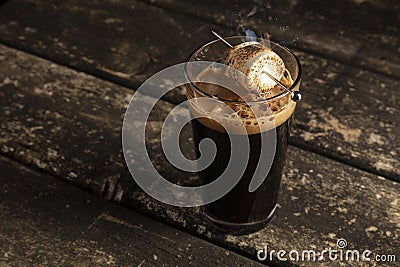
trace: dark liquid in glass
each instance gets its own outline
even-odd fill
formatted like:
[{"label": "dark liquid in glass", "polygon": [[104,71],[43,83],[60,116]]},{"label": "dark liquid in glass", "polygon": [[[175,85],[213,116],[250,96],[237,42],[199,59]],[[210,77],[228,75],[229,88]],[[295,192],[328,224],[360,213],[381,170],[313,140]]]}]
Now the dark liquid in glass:
[{"label": "dark liquid in glass", "polygon": [[[286,153],[291,118],[276,128],[276,148],[275,155],[272,166],[267,174],[265,172],[265,179],[261,185],[253,192],[249,192],[249,185],[259,161],[261,150],[261,141],[271,142],[269,132],[264,132],[256,134],[236,136],[238,138],[248,138],[250,147],[250,153],[247,167],[243,175],[237,185],[223,197],[211,203],[204,206],[206,215],[219,227],[231,232],[248,232],[257,230],[263,227],[272,218],[276,205]],[[230,143],[230,139],[227,134],[210,128],[194,119],[192,125],[196,154],[198,158],[200,154],[198,147],[201,140],[205,138],[210,138],[215,142],[217,149],[216,157],[211,165],[199,173],[205,184],[209,183],[218,178],[225,170],[229,162],[231,154]],[[236,227],[235,224],[242,224]]]}]

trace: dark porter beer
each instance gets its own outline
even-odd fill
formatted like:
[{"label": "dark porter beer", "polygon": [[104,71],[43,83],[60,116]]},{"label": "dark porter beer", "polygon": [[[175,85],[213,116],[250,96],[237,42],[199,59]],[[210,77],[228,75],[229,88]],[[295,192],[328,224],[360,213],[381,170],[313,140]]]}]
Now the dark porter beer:
[{"label": "dark porter beer", "polygon": [[[290,124],[293,111],[296,104],[287,96],[284,101],[270,103],[264,102],[257,104],[273,113],[265,120],[274,121],[266,127],[258,126],[259,121],[249,116],[248,112],[239,111],[247,134],[230,134],[236,139],[244,138],[249,140],[250,152],[246,168],[240,180],[231,191],[219,199],[204,206],[205,213],[210,220],[219,227],[227,230],[232,233],[254,231],[264,226],[273,216],[276,206],[288,142]],[[217,150],[215,159],[209,166],[199,173],[204,184],[210,183],[219,177],[226,169],[231,158],[230,136],[225,130],[213,117],[213,112],[202,114],[202,110],[210,109],[208,101],[198,101],[189,105],[192,116],[201,115],[206,117],[192,120],[192,126],[196,156],[200,157],[199,145],[202,139],[209,138],[215,143]],[[276,143],[275,154],[272,165],[268,172],[262,174],[264,179],[261,185],[253,192],[249,192],[249,186],[260,160],[261,149],[271,149],[267,144],[272,142]],[[229,90],[214,84],[198,83],[195,85],[208,94],[232,101],[241,99]],[[235,106],[231,105],[234,110],[243,110],[241,106],[245,106],[248,104],[239,102]],[[188,97],[193,99],[196,91],[188,92]],[[205,75],[215,75],[215,73],[205,72]],[[188,91],[193,85],[188,85]],[[270,131],[276,131],[274,136]],[[203,107],[202,103],[209,106]],[[265,151],[266,154],[273,151]]]},{"label": "dark porter beer", "polygon": [[[247,139],[250,147],[250,153],[246,168],[239,182],[226,194],[220,198],[204,206],[205,215],[214,225],[233,234],[253,232],[263,227],[273,216],[276,206],[288,142],[289,130],[296,104],[292,99],[290,91],[298,91],[300,86],[301,72],[300,64],[296,57],[288,50],[278,44],[259,39],[247,43],[241,36],[225,38],[234,47],[228,48],[225,42],[218,40],[206,44],[195,51],[190,58],[189,62],[203,61],[212,62],[220,62],[227,65],[232,69],[223,68],[217,64],[210,64],[207,68],[200,71],[189,65],[186,71],[189,82],[187,86],[187,96],[189,100],[189,109],[193,117],[192,124],[194,143],[197,157],[200,157],[199,144],[205,138],[211,139],[215,144],[217,149],[216,156],[211,164],[199,173],[204,183],[208,184],[219,178],[226,169],[231,159],[231,148],[230,139]],[[271,154],[275,151],[271,168],[264,168],[261,172],[257,170],[257,179],[263,179],[261,184],[254,192],[249,192],[249,186],[260,161],[261,154]],[[264,75],[263,71],[268,71],[285,86],[290,89],[287,91]],[[244,126],[245,131],[237,131],[237,126]],[[205,191],[203,195],[205,200],[210,199]],[[224,127],[217,122],[222,118]],[[227,109],[217,102],[228,105]],[[232,111],[239,115],[232,117]],[[267,166],[265,159],[260,162]],[[231,69],[240,71],[241,75]]]},{"label": "dark porter beer", "polygon": [[[278,194],[286,152],[289,132],[289,119],[276,128],[276,136],[277,140],[274,160],[269,172],[265,174],[265,179],[261,185],[253,192],[248,191],[249,185],[259,161],[261,150],[261,141],[269,142],[268,137],[272,136],[265,132],[249,135],[236,136],[236,138],[248,138],[250,147],[250,153],[247,167],[243,175],[237,185],[223,197],[205,206],[206,214],[217,223],[222,222],[236,224],[256,224],[261,222],[261,225],[255,225],[255,227],[262,226],[272,217],[276,206]],[[227,133],[221,132],[208,127],[195,119],[192,122],[194,142],[198,158],[201,155],[198,149],[200,141],[205,138],[209,138],[215,142],[217,149],[217,154],[212,164],[199,173],[205,183],[209,183],[218,178],[225,170],[229,162],[231,154],[230,145],[230,139]]]}]

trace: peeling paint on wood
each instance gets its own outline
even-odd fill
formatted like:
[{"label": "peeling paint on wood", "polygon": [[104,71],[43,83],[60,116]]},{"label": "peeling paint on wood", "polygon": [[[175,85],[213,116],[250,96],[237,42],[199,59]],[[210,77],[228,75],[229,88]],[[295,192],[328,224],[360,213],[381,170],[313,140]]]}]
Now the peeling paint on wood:
[{"label": "peeling paint on wood", "polygon": [[154,5],[169,9],[179,10],[184,13],[234,29],[239,32],[246,28],[253,30],[259,35],[269,35],[272,39],[291,47],[296,47],[309,52],[331,58],[354,65],[359,66],[394,77],[400,78],[400,56],[398,48],[400,43],[399,15],[400,5],[398,1],[394,0],[357,2],[349,0],[337,0],[326,2],[315,0],[289,0],[249,1],[245,0],[225,1],[216,1],[208,0],[200,2],[195,0],[182,1],[170,0],[141,0]]},{"label": "peeling paint on wood", "polygon": [[[34,53],[58,63],[78,69],[130,87],[137,88],[142,81],[163,67],[185,61],[192,51],[210,38],[211,25],[175,12],[163,10],[135,1],[120,1],[83,2],[77,0],[65,2],[49,1],[15,0],[5,3],[0,9],[0,41],[10,46]],[[183,99],[179,95],[174,97],[173,91],[168,97]]]},{"label": "peeling paint on wood", "polygon": [[[389,20],[384,15],[389,9],[398,10],[398,4],[385,0],[378,8],[375,0],[360,4],[345,2],[357,8],[344,10],[353,16],[338,15],[341,7],[347,6],[334,1],[327,3],[286,0],[278,2],[272,0],[272,16],[282,10],[281,17],[291,11],[290,21],[301,23],[293,29],[281,28],[281,21],[270,21],[267,25],[277,40],[281,40],[279,33],[293,34],[299,29],[302,37],[297,41],[299,49],[294,50],[301,60],[303,67],[302,89],[305,96],[297,109],[296,116],[297,127],[293,133],[291,144],[392,179],[400,181],[399,147],[391,145],[399,142],[400,113],[398,107],[400,81],[387,76],[396,76],[398,48],[397,28],[392,25],[396,18]],[[146,78],[163,67],[184,61],[195,47],[211,39],[210,29],[215,28],[223,34],[236,34],[231,28],[215,25],[174,12],[161,9],[140,2],[104,1],[89,3],[79,1],[57,4],[50,1],[15,0],[7,3],[0,10],[1,31],[0,40],[6,43],[78,69],[135,88]],[[151,3],[182,11],[227,26],[231,21],[230,8],[254,8],[252,3],[237,1],[225,6],[224,2],[209,1],[206,10],[195,1],[178,2],[171,0],[165,0]],[[164,98],[176,104],[185,99],[184,90],[176,89]],[[261,32],[264,23],[255,23],[260,19],[257,11],[248,19],[253,22],[254,28]],[[18,87],[18,80],[5,77],[3,84]],[[333,60],[301,52],[310,49],[320,55],[327,56]],[[373,19],[366,21],[364,15],[374,12]],[[34,88],[36,92],[48,93],[45,88]],[[54,23],[43,23],[44,18],[53,19]],[[25,6],[29,6],[29,16],[24,14]],[[381,136],[378,142],[370,141],[377,135]],[[385,17],[385,23],[371,23],[381,19]],[[295,19],[303,13],[308,16],[301,19]],[[383,60],[374,57],[384,57],[391,60]],[[365,66],[375,71],[365,71]],[[351,23],[355,19],[361,19],[356,23]],[[338,32],[326,31],[333,28]],[[353,56],[363,57],[361,61]],[[332,42],[336,37],[340,38],[336,42]],[[337,63],[338,59],[347,63]],[[361,67],[352,67],[350,63]],[[59,13],[65,14],[61,19]],[[151,29],[143,31],[146,26]],[[385,73],[380,75],[375,72]]]},{"label": "peeling paint on wood", "polygon": [[[2,171],[0,177],[1,202],[0,209],[0,256],[0,266],[153,266],[157,264],[168,266],[195,265],[209,266],[213,265],[232,266],[261,266],[256,262],[156,221],[150,219],[131,210],[114,205],[78,188],[38,171],[33,170],[0,156],[0,167]],[[226,253],[230,253],[230,257],[226,257]]]},{"label": "peeling paint on wood", "polygon": [[[282,192],[276,216],[264,230],[250,235],[234,236],[218,233],[207,223],[199,208],[181,209],[161,204],[144,194],[134,183],[126,169],[121,153],[121,133],[122,115],[132,93],[129,89],[53,64],[48,61],[2,46],[0,55],[2,80],[18,81],[18,88],[11,82],[0,86],[0,129],[0,149],[2,154],[80,186],[97,194],[143,212],[231,250],[236,251],[255,259],[257,250],[267,243],[273,249],[305,249],[314,247],[323,249],[336,242],[336,237],[344,238],[355,248],[361,249],[368,248],[377,253],[398,253],[400,230],[399,225],[399,204],[394,200],[399,199],[400,184],[292,146],[289,149]],[[185,184],[197,177],[174,170],[162,155],[159,142],[158,127],[148,127],[151,157],[157,169],[174,182]],[[150,119],[157,126],[174,106],[161,100]],[[193,152],[189,129],[182,132],[183,147]],[[372,226],[377,227],[377,231],[364,231]]]}]

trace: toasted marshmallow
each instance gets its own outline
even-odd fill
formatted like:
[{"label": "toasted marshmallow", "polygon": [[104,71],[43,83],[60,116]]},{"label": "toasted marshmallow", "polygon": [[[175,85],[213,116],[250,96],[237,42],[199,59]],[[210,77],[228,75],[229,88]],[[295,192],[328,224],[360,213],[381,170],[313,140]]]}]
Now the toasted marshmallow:
[{"label": "toasted marshmallow", "polygon": [[[268,75],[264,73],[267,72],[280,81],[285,71],[285,66],[283,61],[275,52],[258,42],[245,42],[234,47],[230,50],[225,62],[225,64],[237,70],[231,72],[231,76],[239,82],[243,86],[251,90],[255,90],[260,93],[267,94],[273,89],[277,82],[268,77]],[[238,71],[243,74],[240,74],[236,72]]]}]

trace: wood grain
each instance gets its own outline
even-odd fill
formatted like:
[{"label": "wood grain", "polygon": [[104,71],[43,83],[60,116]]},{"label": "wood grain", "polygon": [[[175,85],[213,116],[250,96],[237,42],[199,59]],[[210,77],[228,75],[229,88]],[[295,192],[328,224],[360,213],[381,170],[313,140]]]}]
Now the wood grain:
[{"label": "wood grain", "polygon": [[[112,1],[87,2],[74,1],[64,2],[16,0],[7,3],[0,8],[0,41],[52,60],[135,89],[139,83],[161,68],[179,62],[183,62],[194,48],[212,38],[209,30],[213,28],[224,34],[232,34],[234,30],[208,23],[138,2]],[[297,127],[290,142],[294,145],[394,180],[400,181],[400,147],[392,145],[400,143],[399,134],[400,116],[398,106],[400,81],[363,68],[350,66],[358,59],[344,60],[345,64],[294,49],[303,64],[303,84],[304,99],[296,110]],[[381,48],[363,48],[372,58],[383,53],[391,53],[390,62],[396,62],[397,54],[374,39],[365,40],[369,35],[363,32],[366,27],[371,34],[381,31],[388,36],[397,29],[391,19],[382,24],[375,21],[371,27],[363,15],[375,12],[374,20],[380,20],[388,7],[383,3],[368,2],[359,6],[352,2],[348,5],[358,7],[347,11],[346,20],[337,20],[337,8],[344,8],[347,4],[338,5],[336,9],[330,4],[325,7],[313,2],[313,8],[303,1],[272,3],[274,8],[269,11],[276,15],[285,5],[293,9],[283,10],[282,17],[289,12],[295,16],[292,20],[301,24],[295,27],[316,35],[321,33],[310,29],[312,25],[336,29],[324,35],[325,41],[310,39],[313,47],[319,47],[324,55],[330,55],[330,51],[339,51],[338,46],[332,50],[320,45],[325,44],[334,46],[341,42],[333,42],[338,30],[345,28],[348,41],[357,47],[363,39],[367,45],[373,44]],[[187,12],[215,23],[223,24],[229,20],[229,8],[239,8],[245,6],[240,1],[229,4],[224,0],[200,5],[196,2],[170,1],[153,2],[163,6]],[[185,99],[184,89],[175,89],[163,99],[178,104]],[[319,7],[324,14],[324,19],[314,14]],[[341,52],[349,53],[359,48],[342,48]],[[225,14],[225,20],[219,21],[215,14]],[[388,65],[377,64],[379,70],[384,70]],[[279,21],[267,24],[272,27],[278,27]],[[309,14],[303,19],[295,19],[303,13]],[[360,18],[360,23],[352,23],[356,18]],[[256,19],[258,15],[254,14],[249,21]],[[336,25],[325,25],[325,20]],[[384,43],[392,46],[396,41]],[[204,11],[202,5],[211,7]],[[247,3],[246,9],[254,7]],[[357,10],[362,13],[350,15]],[[29,8],[29,15],[23,12]],[[306,27],[302,23],[312,23]],[[49,24],[46,20],[54,22]]]},{"label": "wood grain", "polygon": [[178,266],[218,265],[223,266],[262,266],[256,262],[156,221],[150,219],[131,210],[118,206],[41,172],[33,170],[0,156],[0,167],[1,171],[0,180],[1,199],[0,210],[0,240],[1,266],[46,266]]},{"label": "wood grain", "polygon": [[[43,57],[55,62],[75,68],[136,89],[145,79],[164,67],[185,61],[194,49],[210,39],[211,25],[174,12],[167,11],[135,1],[94,1],[84,2],[76,0],[66,2],[48,1],[15,0],[6,3],[0,7],[0,41],[8,45]],[[183,99],[181,94],[176,95],[172,94],[165,99]]]},{"label": "wood grain", "polygon": [[400,94],[397,89],[400,85],[400,80],[390,78],[371,72],[339,63],[302,53],[297,53],[302,63],[304,77],[301,86],[303,93],[303,99],[298,106],[295,115],[296,127],[290,143],[299,147],[307,149],[345,163],[395,180],[400,182],[400,147],[395,145],[400,143],[400,111],[397,104],[400,100]]},{"label": "wood grain", "polygon": [[[399,208],[400,184],[292,146],[289,149],[279,209],[275,217],[266,229],[251,235],[234,236],[218,233],[204,220],[199,209],[184,209],[163,205],[144,194],[135,184],[126,169],[121,153],[121,127],[124,110],[133,92],[128,89],[70,69],[53,64],[45,60],[3,46],[1,50],[1,71],[2,79],[0,105],[0,149],[4,155],[78,185],[103,197],[139,210],[147,214],[228,249],[255,259],[257,250],[267,244],[270,249],[315,249],[320,250],[330,247],[334,248],[337,238],[345,238],[353,249],[371,249],[374,253],[399,254],[400,216]],[[169,103],[160,100],[147,126],[150,158],[164,176],[178,183],[185,184],[197,178],[172,168],[161,153],[158,133],[163,119],[174,106]],[[184,129],[181,138],[183,150],[193,152],[190,130]],[[150,101],[149,97],[143,96],[143,101]],[[279,263],[276,257],[272,263]]]},{"label": "wood grain", "polygon": [[393,77],[400,78],[400,58],[398,48],[400,44],[400,16],[399,18],[400,5],[398,1],[389,0],[381,1],[373,1],[337,0],[326,2],[314,0],[291,0],[247,1],[243,0],[227,1],[214,1],[210,0],[201,2],[193,0],[186,1],[172,0],[142,0],[157,6],[172,10],[178,10],[186,14],[214,23],[235,29],[237,33],[243,34],[243,29],[251,29],[260,36],[267,34],[274,40],[291,47],[296,47],[305,51],[352,65],[358,66]]}]

